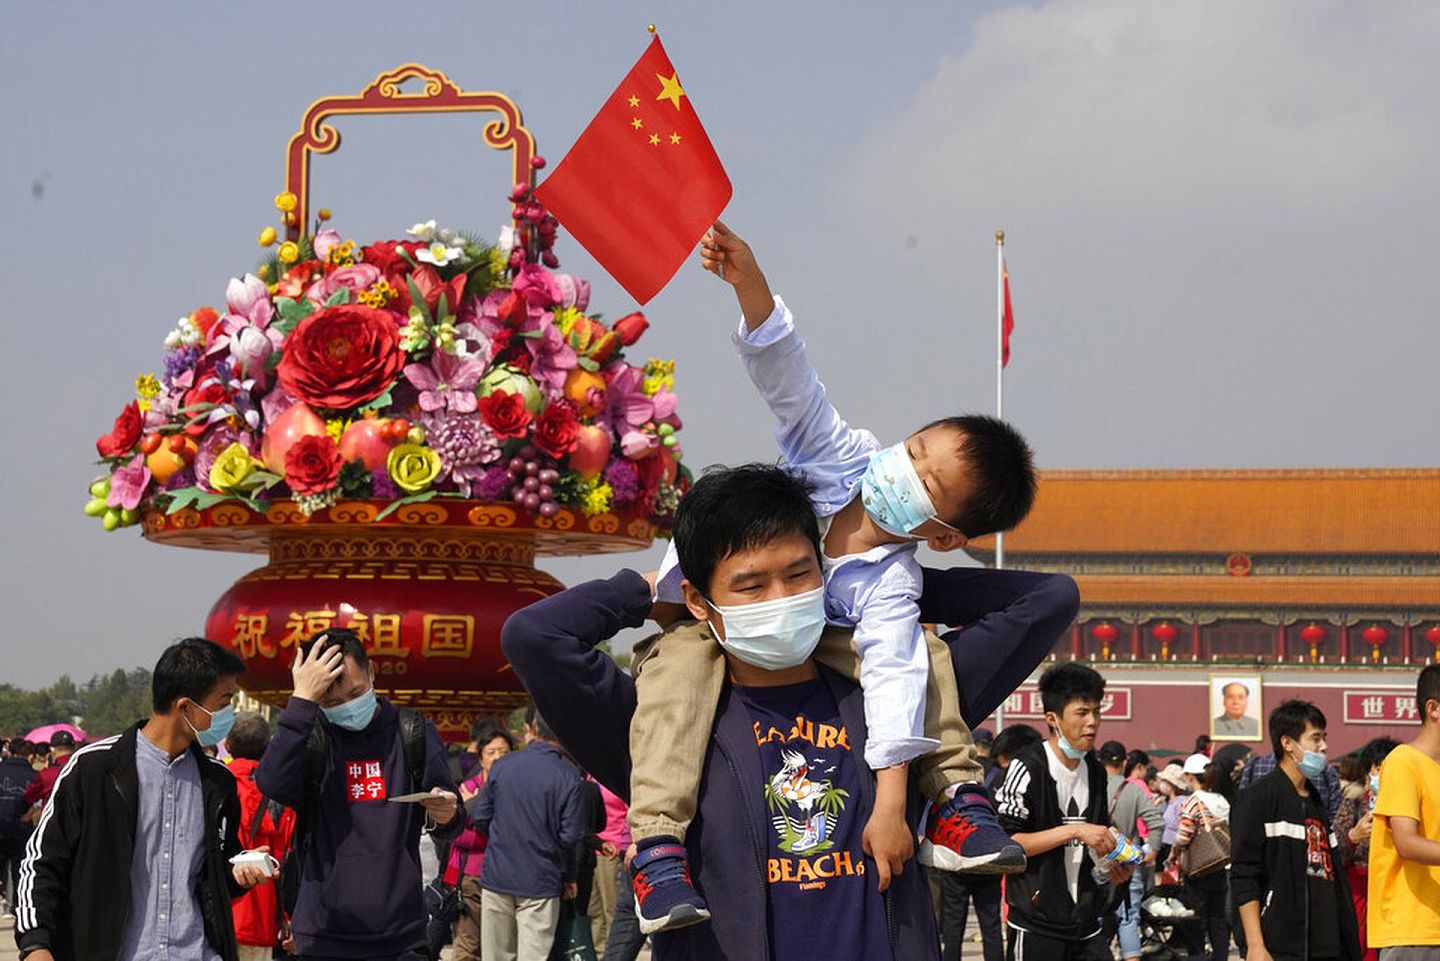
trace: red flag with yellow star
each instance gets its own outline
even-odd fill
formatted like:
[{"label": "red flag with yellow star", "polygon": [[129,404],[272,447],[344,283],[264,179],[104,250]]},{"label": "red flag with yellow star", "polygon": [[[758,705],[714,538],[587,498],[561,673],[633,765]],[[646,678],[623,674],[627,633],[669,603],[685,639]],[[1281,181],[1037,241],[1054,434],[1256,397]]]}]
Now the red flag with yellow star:
[{"label": "red flag with yellow star", "polygon": [[733,195],[730,181],[657,35],[551,175],[536,190],[537,197],[633,298],[643,305],[668,282]]}]

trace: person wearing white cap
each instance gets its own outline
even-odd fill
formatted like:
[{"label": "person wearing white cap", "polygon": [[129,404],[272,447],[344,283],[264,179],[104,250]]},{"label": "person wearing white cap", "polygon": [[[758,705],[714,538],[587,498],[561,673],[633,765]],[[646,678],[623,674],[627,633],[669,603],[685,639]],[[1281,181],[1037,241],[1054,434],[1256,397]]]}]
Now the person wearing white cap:
[{"label": "person wearing white cap", "polygon": [[[1191,940],[1191,956],[1198,956],[1203,945],[1201,930],[1210,939],[1209,961],[1224,961],[1229,952],[1230,932],[1226,907],[1229,883],[1227,869],[1220,869],[1198,876],[1185,876],[1181,899],[1197,913],[1198,923],[1188,934]],[[1212,824],[1229,821],[1230,803],[1224,796],[1212,790],[1217,776],[1217,769],[1212,769],[1210,757],[1196,752],[1185,759],[1181,771],[1192,791],[1180,807],[1175,841],[1170,854],[1170,861],[1180,861],[1182,853],[1194,839],[1198,825],[1208,822]]]}]

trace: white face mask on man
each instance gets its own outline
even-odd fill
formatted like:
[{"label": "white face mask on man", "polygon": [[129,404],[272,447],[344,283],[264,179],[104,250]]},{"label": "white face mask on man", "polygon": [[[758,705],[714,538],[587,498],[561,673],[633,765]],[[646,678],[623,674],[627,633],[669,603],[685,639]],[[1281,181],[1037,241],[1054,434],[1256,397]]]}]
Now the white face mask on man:
[{"label": "white face mask on man", "polygon": [[722,648],[744,663],[765,670],[783,670],[801,665],[814,652],[825,626],[824,586],[800,594],[742,605],[717,605],[706,599],[705,604],[723,617],[724,637],[715,632]]}]

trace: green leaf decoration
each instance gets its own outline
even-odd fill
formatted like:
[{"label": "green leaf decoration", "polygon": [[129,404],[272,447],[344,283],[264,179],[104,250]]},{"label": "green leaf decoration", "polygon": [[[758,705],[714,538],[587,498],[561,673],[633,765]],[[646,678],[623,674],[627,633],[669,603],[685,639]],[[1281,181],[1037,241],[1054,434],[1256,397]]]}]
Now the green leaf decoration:
[{"label": "green leaf decoration", "polygon": [[314,306],[308,299],[299,301],[288,297],[281,297],[276,299],[275,303],[277,310],[283,319],[297,322],[307,316],[315,310]]},{"label": "green leaf decoration", "polygon": [[442,293],[437,303],[435,314],[436,317],[444,319],[449,319],[450,311],[446,294]]},{"label": "green leaf decoration", "polygon": [[426,324],[434,324],[434,319],[420,289],[412,276],[407,276],[406,281],[412,302],[411,315],[418,309],[421,317]]},{"label": "green leaf decoration", "polygon": [[380,410],[389,406],[393,403],[392,392],[388,388],[383,394],[366,404],[358,408],[358,411],[362,413],[369,410]]},{"label": "green leaf decoration", "polygon": [[329,297],[326,301],[324,306],[328,307],[342,305],[349,302],[350,294],[349,288],[343,286]]},{"label": "green leaf decoration", "polygon": [[198,487],[190,487],[169,492],[172,498],[167,511],[167,516],[187,507],[193,507],[198,510],[203,509],[232,498],[231,495],[204,491]]},{"label": "green leaf decoration", "polygon": [[581,356],[577,358],[578,366],[587,371],[592,372],[599,372],[600,366],[593,358]]},{"label": "green leaf decoration", "polygon": [[384,508],[375,518],[376,522],[382,520],[399,508],[408,504],[427,502],[436,496],[438,492],[433,490],[427,490],[395,500]]}]

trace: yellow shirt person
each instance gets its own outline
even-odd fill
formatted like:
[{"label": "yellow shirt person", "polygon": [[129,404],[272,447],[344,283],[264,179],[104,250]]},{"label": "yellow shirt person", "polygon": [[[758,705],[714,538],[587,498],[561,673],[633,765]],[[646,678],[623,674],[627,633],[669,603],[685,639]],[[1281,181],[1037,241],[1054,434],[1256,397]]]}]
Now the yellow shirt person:
[{"label": "yellow shirt person", "polygon": [[1400,858],[1391,832],[1390,817],[1402,817],[1418,820],[1420,837],[1440,841],[1440,763],[1408,744],[1396,747],[1383,762],[1379,795],[1376,802],[1369,858],[1367,943],[1371,948],[1399,946],[1440,945],[1440,868]]}]

